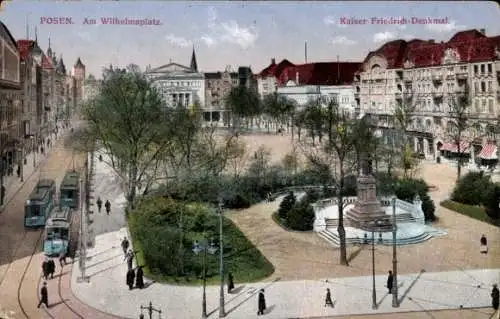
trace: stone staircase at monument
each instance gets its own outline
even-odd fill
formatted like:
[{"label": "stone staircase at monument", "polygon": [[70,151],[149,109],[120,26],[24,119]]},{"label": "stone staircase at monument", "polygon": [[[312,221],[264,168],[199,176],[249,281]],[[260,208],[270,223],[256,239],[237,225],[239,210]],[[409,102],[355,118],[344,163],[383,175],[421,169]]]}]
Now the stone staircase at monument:
[{"label": "stone staircase at monument", "polygon": [[[415,218],[410,214],[412,213],[401,213],[396,215],[396,221],[397,223],[408,222],[416,222]],[[336,228],[338,225],[338,219],[325,219],[326,228]],[[345,218],[344,221],[344,226],[349,226],[349,220]],[[392,221],[392,216],[391,219]]]},{"label": "stone staircase at monument", "polygon": [[[424,233],[414,237],[402,239],[397,239],[396,245],[402,245],[417,244],[425,241],[433,237],[433,235],[428,233]],[[339,236],[335,233],[327,229],[327,230],[318,233],[319,236],[331,244],[336,247],[340,247],[340,240]],[[346,244],[364,244],[364,238],[346,238]],[[393,243],[392,239],[384,239],[380,240],[376,235],[375,239],[375,243],[381,245],[379,244],[386,245],[392,245]],[[368,244],[371,244],[371,237],[369,236],[368,240]]]}]

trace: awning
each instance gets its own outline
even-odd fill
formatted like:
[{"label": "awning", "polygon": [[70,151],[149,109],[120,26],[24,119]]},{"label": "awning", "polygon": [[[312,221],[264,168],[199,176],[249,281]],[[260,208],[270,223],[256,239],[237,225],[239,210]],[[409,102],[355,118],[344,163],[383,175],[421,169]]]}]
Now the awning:
[{"label": "awning", "polygon": [[460,151],[461,154],[462,153],[469,153],[470,151],[470,143],[466,142],[467,141],[462,141],[460,144],[460,150],[459,149],[456,143],[452,143],[450,148],[449,151],[453,153],[457,153]]},{"label": "awning", "polygon": [[449,151],[453,148],[453,144],[451,143],[443,143],[439,150],[442,151]]},{"label": "awning", "polygon": [[497,147],[495,144],[489,143],[485,145],[484,145],[477,157],[481,158],[482,159],[490,160],[494,159],[498,159],[497,151]]}]

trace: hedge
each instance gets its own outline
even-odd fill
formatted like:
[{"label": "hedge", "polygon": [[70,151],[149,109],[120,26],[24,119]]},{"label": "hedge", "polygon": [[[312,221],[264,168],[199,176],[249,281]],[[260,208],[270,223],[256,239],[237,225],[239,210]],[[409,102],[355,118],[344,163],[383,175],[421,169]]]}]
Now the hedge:
[{"label": "hedge", "polygon": [[500,220],[495,221],[488,217],[483,207],[479,206],[463,204],[450,200],[446,200],[439,203],[444,207],[451,210],[461,214],[486,223],[497,226],[500,226]]}]

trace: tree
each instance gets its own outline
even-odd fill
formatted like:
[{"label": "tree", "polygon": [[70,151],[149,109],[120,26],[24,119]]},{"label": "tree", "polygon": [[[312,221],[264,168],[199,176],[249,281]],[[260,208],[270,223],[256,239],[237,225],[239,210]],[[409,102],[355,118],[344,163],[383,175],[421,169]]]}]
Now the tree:
[{"label": "tree", "polygon": [[106,154],[110,159],[109,165],[116,171],[123,181],[128,202],[133,209],[138,185],[152,183],[155,176],[154,172],[158,166],[159,156],[169,144],[171,132],[168,118],[165,112],[165,104],[161,96],[140,73],[123,72],[122,70],[105,69],[105,78],[100,93],[84,106],[83,115],[88,124],[87,137],[94,139],[99,147],[98,151]]},{"label": "tree", "polygon": [[412,116],[414,113],[416,107],[416,103],[412,103],[412,98],[409,96],[403,96],[403,102],[397,103],[394,114],[394,127],[397,134],[394,135],[393,138],[399,137],[399,147],[398,147],[396,143],[392,144],[399,148],[400,158],[401,165],[403,169],[405,178],[409,177],[409,173],[415,165],[415,160],[413,157],[413,152],[411,152],[411,147],[409,142],[408,129],[412,121]]},{"label": "tree", "polygon": [[293,192],[288,192],[290,193],[286,196],[284,198],[280,204],[278,211],[279,216],[282,220],[286,220],[288,214],[291,209],[295,206],[296,202],[296,198]]},{"label": "tree", "polygon": [[256,116],[260,114],[261,110],[261,102],[258,93],[250,89],[245,86],[238,86],[230,88],[232,89],[227,96],[225,100],[227,106],[230,110],[232,114],[233,120],[233,128],[238,129],[240,125],[240,120],[243,118],[248,118],[252,119]]},{"label": "tree", "polygon": [[313,146],[316,146],[316,141],[315,139],[318,135],[319,143],[323,142],[322,141],[325,124],[325,112],[322,107],[317,100],[311,100],[306,104],[305,111],[304,121],[305,126],[309,129],[309,133],[312,139]]},{"label": "tree", "polygon": [[495,220],[499,220],[500,218],[500,185],[498,184],[494,184],[489,187],[489,188],[485,197],[485,207],[486,213],[491,219]]},{"label": "tree", "polygon": [[[262,111],[270,118],[276,123],[276,126],[284,124],[288,126],[291,123],[292,135],[292,139],[293,141],[294,129],[294,123],[293,119],[295,112],[296,108],[296,104],[294,100],[289,99],[284,96],[281,96],[276,93],[272,93],[265,96],[262,101]],[[268,133],[269,131],[269,125],[268,127]]]},{"label": "tree", "polygon": [[333,181],[335,185],[338,201],[338,209],[339,219],[337,228],[340,240],[340,265],[348,265],[344,224],[344,211],[345,205],[343,201],[346,176],[353,172],[354,165],[348,161],[355,150],[355,135],[354,128],[355,122],[347,113],[340,109],[336,101],[332,106],[331,116],[332,116],[331,124],[332,128],[331,133],[331,137],[320,143],[320,147],[307,147],[307,143],[303,143],[304,154],[309,163],[319,168],[329,167],[333,175]]},{"label": "tree", "polygon": [[[462,89],[460,89],[454,94],[450,94],[447,99],[450,109],[449,116],[451,121],[447,122],[452,126],[447,130],[452,140],[455,144],[457,148],[458,159],[457,164],[457,182],[461,176],[463,155],[467,149],[462,149],[464,134],[469,127],[469,118],[470,100],[468,96],[469,92],[467,84],[464,84]],[[468,144],[467,146],[464,148],[468,148]]]}]

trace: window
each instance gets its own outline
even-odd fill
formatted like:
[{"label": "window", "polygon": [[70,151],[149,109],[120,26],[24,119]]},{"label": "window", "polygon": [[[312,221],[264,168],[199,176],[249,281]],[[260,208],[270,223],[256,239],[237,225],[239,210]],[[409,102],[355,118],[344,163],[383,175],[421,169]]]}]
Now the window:
[{"label": "window", "polygon": [[474,65],[474,73],[477,74],[478,72],[478,65]]},{"label": "window", "polygon": [[488,113],[493,114],[494,112],[494,101],[493,99],[489,99],[488,102]]},{"label": "window", "polygon": [[480,65],[481,70],[481,74],[484,74],[485,72],[485,65],[483,64]]},{"label": "window", "polygon": [[492,81],[488,81],[488,92],[491,92],[489,93],[493,92],[493,85]]},{"label": "window", "polygon": [[481,113],[484,113],[486,110],[487,101],[488,100],[484,99],[482,101]]},{"label": "window", "polygon": [[491,74],[492,72],[492,65],[490,62],[487,66],[488,69],[488,73]]},{"label": "window", "polygon": [[486,90],[486,83],[485,82],[481,82],[481,92],[485,92]]},{"label": "window", "polygon": [[480,109],[479,100],[475,100],[474,107],[474,111],[477,113],[479,113],[479,107]]},{"label": "window", "polygon": [[479,84],[480,83],[476,82],[474,84],[474,89],[475,93],[478,93],[479,91]]}]

